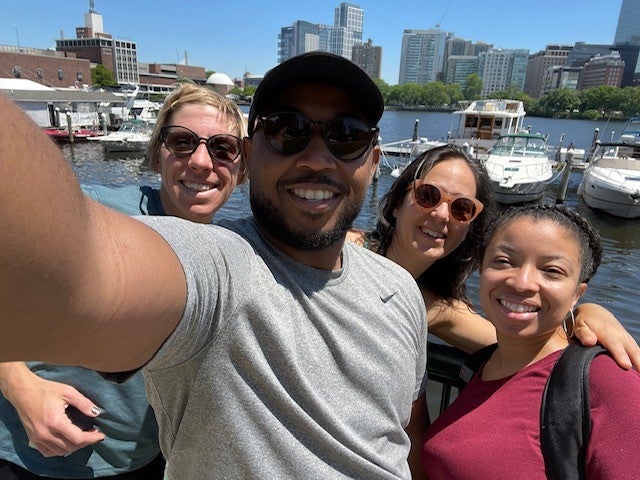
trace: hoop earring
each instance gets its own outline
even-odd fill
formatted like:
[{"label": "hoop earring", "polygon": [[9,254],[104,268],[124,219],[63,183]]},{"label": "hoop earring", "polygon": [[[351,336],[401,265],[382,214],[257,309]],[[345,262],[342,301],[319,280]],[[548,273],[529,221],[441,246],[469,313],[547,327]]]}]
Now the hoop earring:
[{"label": "hoop earring", "polygon": [[[562,324],[563,329],[566,335],[567,335],[567,339],[571,339],[574,335],[575,331],[575,319],[573,311],[573,309],[571,309],[568,314],[565,318]],[[571,321],[571,325],[570,329],[568,328],[567,321],[570,317]]]}]

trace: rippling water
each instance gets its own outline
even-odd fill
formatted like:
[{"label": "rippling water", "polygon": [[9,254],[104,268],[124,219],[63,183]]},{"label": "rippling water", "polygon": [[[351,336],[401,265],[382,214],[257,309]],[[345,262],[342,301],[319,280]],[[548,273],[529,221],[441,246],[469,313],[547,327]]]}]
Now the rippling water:
[{"label": "rippling water", "polygon": [[[638,290],[640,275],[640,239],[639,235],[640,220],[622,220],[593,211],[575,194],[581,178],[581,172],[571,172],[565,203],[587,217],[599,231],[603,238],[605,253],[603,263],[591,283],[585,297],[589,301],[595,301],[609,308],[625,325],[638,341],[640,341],[640,323],[637,318],[637,313],[640,309],[640,296]],[[144,155],[104,155],[103,146],[93,143],[62,146],[64,153],[81,182],[113,185],[140,184],[159,185],[159,176],[144,167]],[[382,138],[384,143],[411,137],[415,119],[420,118],[419,135],[432,139],[443,138],[448,130],[454,128],[451,114],[426,112],[404,112],[386,111],[380,124]],[[620,132],[623,124],[619,122],[613,123],[570,120],[554,120],[538,118],[527,118],[526,125],[531,125],[534,131],[548,133],[551,142],[556,143],[562,133],[566,135],[564,145],[573,142],[576,147],[586,148],[590,146],[594,128],[598,127],[606,138],[613,131]],[[387,168],[383,168],[379,180],[370,187],[361,213],[355,224],[361,228],[371,228],[375,222],[377,205],[381,197],[389,188],[393,180]],[[227,204],[219,213],[219,217],[239,218],[250,214],[247,185],[238,188]],[[545,200],[550,202],[554,201],[558,186],[553,184]],[[475,277],[470,280],[472,293],[477,288],[477,281]]]}]

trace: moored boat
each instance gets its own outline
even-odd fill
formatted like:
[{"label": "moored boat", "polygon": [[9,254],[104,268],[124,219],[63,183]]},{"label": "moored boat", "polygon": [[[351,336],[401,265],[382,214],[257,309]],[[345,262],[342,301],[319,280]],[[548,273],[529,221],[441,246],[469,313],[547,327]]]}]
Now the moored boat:
[{"label": "moored boat", "polygon": [[453,115],[459,116],[458,129],[448,132],[446,141],[432,140],[425,138],[416,138],[407,145],[410,149],[408,161],[396,169],[392,171],[392,175],[397,176],[407,164],[425,151],[447,144],[453,144],[461,147],[471,155],[481,159],[485,158],[491,148],[501,136],[512,133],[516,133],[523,130],[525,112],[523,102],[516,100],[494,99],[472,101],[464,110],[453,111]]},{"label": "moored boat", "polygon": [[467,108],[452,113],[459,116],[458,128],[448,133],[446,142],[473,149],[476,155],[482,156],[486,155],[500,137],[509,134],[517,133],[523,130],[524,119],[526,114],[523,102],[515,100],[497,99],[488,99],[472,101]]},{"label": "moored boat", "polygon": [[153,129],[153,124],[140,120],[129,120],[124,122],[118,131],[109,134],[101,137],[92,138],[91,140],[99,141],[104,147],[107,152],[141,152],[147,149]]},{"label": "moored boat", "polygon": [[90,138],[96,138],[102,136],[103,132],[97,130],[84,128],[79,128],[72,131],[72,140],[68,130],[56,128],[44,128],[43,132],[56,142],[86,141]]},{"label": "moored boat", "polygon": [[578,191],[588,206],[594,209],[603,211],[611,215],[623,218],[640,218],[640,142],[636,141],[631,142],[621,141],[619,142],[599,142],[589,159],[588,166],[584,172]]},{"label": "moored boat", "polygon": [[549,151],[545,136],[537,133],[519,132],[506,134],[500,137],[491,149],[487,157],[484,161],[484,165],[490,177],[497,201],[504,204],[522,203],[536,201],[543,197],[547,187],[554,179],[557,162],[549,156]]}]

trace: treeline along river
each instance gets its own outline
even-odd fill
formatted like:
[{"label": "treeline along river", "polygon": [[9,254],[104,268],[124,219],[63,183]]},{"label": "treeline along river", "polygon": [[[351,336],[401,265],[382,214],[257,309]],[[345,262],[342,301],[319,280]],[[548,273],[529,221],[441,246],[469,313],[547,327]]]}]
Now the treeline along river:
[{"label": "treeline along river", "polygon": [[[565,204],[587,217],[599,231],[603,239],[605,253],[603,262],[595,278],[591,281],[585,300],[598,302],[614,312],[636,339],[640,342],[640,322],[638,317],[640,310],[640,220],[621,220],[592,210],[577,196],[576,191],[581,179],[581,172],[571,172]],[[145,169],[143,156],[105,154],[102,146],[96,143],[63,145],[62,150],[81,182],[112,185],[141,184],[159,185],[158,175]],[[448,113],[404,111],[386,111],[380,123],[382,143],[388,143],[412,137],[415,120],[419,119],[419,136],[433,140],[445,138],[448,131],[456,128],[457,117]],[[561,120],[527,117],[524,126],[530,125],[533,131],[549,135],[549,144],[558,145],[561,133],[565,135],[563,144],[567,146],[571,142],[578,148],[589,149],[595,128],[600,128],[600,138],[611,138],[612,134],[619,135],[624,125],[620,122],[573,120]],[[378,202],[393,182],[388,166],[383,165],[379,179],[370,186],[361,215],[357,219],[356,226],[367,229],[372,228],[375,223]],[[217,217],[239,218],[250,214],[247,185],[242,185],[233,195]],[[552,185],[543,201],[554,203],[559,184]],[[470,281],[470,290],[474,298],[478,280],[474,277]],[[387,158],[388,164],[393,164],[394,158]]]}]

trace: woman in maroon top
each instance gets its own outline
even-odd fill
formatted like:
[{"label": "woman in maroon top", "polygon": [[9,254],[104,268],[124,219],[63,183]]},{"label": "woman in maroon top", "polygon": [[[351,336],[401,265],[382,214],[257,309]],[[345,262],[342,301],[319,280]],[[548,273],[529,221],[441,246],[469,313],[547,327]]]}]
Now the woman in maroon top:
[{"label": "woman in maroon top", "polygon": [[[428,429],[423,449],[423,466],[430,479],[546,479],[545,466],[540,446],[540,417],[542,394],[548,377],[557,359],[567,345],[573,329],[573,309],[599,265],[602,251],[598,235],[583,218],[571,210],[557,206],[532,205],[506,211],[491,224],[486,237],[480,272],[480,301],[486,316],[497,329],[498,348],[453,403]],[[640,416],[640,374],[634,370],[622,370],[609,356],[601,355],[593,360],[590,375],[589,401],[593,426],[587,449],[585,468],[588,479],[635,478],[640,470],[640,456],[633,447],[640,441],[637,420]]]}]

